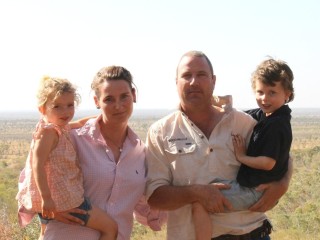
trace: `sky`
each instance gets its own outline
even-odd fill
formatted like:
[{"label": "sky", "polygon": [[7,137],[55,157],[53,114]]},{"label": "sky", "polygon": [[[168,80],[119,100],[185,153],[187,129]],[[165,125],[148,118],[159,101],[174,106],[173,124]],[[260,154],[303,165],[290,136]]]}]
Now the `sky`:
[{"label": "sky", "polygon": [[10,111],[37,110],[36,91],[40,80],[44,75],[67,78],[77,86],[82,98],[79,110],[94,109],[93,94],[90,88],[91,81],[100,68],[111,65],[122,65],[131,72],[138,89],[137,109],[172,109],[179,105],[175,82],[176,67],[181,56],[189,50],[201,50],[211,59],[217,79],[214,94],[219,95],[232,94],[234,106],[238,108],[254,108],[256,104],[250,82],[251,74],[259,63],[269,56],[286,61],[293,71],[294,77],[295,100],[289,106],[295,108],[320,108],[319,94],[320,90],[319,72],[320,68],[320,1],[316,0],[222,0],[57,0],[0,0],[0,111]]}]

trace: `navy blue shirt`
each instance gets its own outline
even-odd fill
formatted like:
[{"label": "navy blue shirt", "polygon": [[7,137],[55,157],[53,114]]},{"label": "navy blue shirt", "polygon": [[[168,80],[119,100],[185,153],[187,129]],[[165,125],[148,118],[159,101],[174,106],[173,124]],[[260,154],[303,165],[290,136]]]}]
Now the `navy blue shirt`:
[{"label": "navy blue shirt", "polygon": [[247,151],[247,155],[253,157],[264,156],[272,158],[276,161],[275,166],[270,170],[262,170],[249,167],[243,164],[241,165],[237,176],[237,180],[241,186],[250,187],[255,187],[261,184],[279,180],[284,176],[288,169],[289,153],[292,141],[292,131],[290,122],[291,118],[291,109],[286,104],[267,117],[261,109],[256,109],[245,111],[258,121],[257,125],[254,127]]}]

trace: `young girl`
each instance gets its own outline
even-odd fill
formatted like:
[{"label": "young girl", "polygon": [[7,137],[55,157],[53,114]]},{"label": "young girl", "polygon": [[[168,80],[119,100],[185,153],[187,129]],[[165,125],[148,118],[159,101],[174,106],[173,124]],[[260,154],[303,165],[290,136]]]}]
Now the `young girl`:
[{"label": "young girl", "polygon": [[40,240],[44,233],[46,221],[54,218],[56,212],[62,212],[75,208],[79,208],[87,212],[85,214],[73,213],[72,215],[80,219],[86,226],[101,232],[100,240],[112,240],[117,238],[117,223],[103,211],[95,206],[91,206],[89,199],[84,198],[83,180],[82,173],[77,158],[77,154],[70,140],[68,131],[71,128],[81,127],[84,123],[80,121],[73,124],[69,123],[73,118],[75,110],[75,103],[78,104],[80,100],[75,88],[68,80],[57,78],[46,77],[42,79],[38,93],[38,108],[42,116],[36,127],[30,149],[25,168],[21,177],[25,179],[21,184],[16,198],[19,202],[19,217],[20,223],[23,227],[33,219],[27,216],[26,212],[31,212],[38,213],[41,221],[41,233]]}]

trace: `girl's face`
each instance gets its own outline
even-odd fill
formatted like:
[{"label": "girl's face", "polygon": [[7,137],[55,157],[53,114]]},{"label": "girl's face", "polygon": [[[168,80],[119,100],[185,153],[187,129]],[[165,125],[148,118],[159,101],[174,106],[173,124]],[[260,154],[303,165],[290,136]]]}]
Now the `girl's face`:
[{"label": "girl's face", "polygon": [[255,94],[256,100],[258,105],[266,115],[267,116],[271,114],[285,104],[290,95],[290,92],[285,90],[281,84],[280,82],[276,82],[275,86],[271,86],[263,84],[262,82],[258,80],[255,84]]},{"label": "girl's face", "polygon": [[133,111],[133,103],[136,100],[135,89],[132,89],[129,85],[125,80],[108,80],[101,84],[99,89],[100,93],[100,97],[94,96],[95,103],[97,107],[101,108],[104,122],[108,122],[118,124],[125,123],[126,125]]},{"label": "girl's face", "polygon": [[44,117],[47,122],[55,124],[62,127],[68,124],[72,119],[74,115],[75,111],[74,95],[75,94],[66,92],[67,93],[63,93],[59,96],[58,96],[54,99],[49,99],[43,108],[40,109],[40,110],[44,116]]}]

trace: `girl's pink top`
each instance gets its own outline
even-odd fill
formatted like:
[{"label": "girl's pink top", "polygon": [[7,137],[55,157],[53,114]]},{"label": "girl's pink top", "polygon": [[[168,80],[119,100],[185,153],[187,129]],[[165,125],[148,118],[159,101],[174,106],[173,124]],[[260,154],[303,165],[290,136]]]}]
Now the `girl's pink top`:
[{"label": "girl's pink top", "polygon": [[68,129],[61,129],[60,127],[53,124],[48,124],[41,120],[40,120],[33,135],[33,139],[31,144],[31,148],[26,163],[25,168],[20,176],[19,191],[16,197],[19,203],[19,219],[22,226],[26,225],[29,220],[24,213],[29,212],[37,213],[42,211],[41,204],[41,199],[34,177],[34,172],[32,168],[33,160],[33,153],[35,140],[41,135],[41,131],[46,128],[52,128],[57,131],[59,138],[56,148],[51,152],[45,163],[45,170],[47,177],[48,184],[52,198],[55,204],[56,211],[63,211],[77,207],[84,201],[83,179],[82,174],[74,147],[70,139]]},{"label": "girl's pink top", "polygon": [[[101,134],[98,122],[101,118],[101,116],[96,119],[90,119],[81,129],[71,131],[74,140],[84,177],[84,182],[85,196],[89,198],[92,204],[98,206],[109,214],[118,224],[119,232],[117,240],[129,240],[133,225],[133,215],[135,214],[138,221],[149,226],[154,230],[160,230],[160,227],[166,219],[166,214],[158,211],[151,211],[145,200],[144,194],[146,179],[145,152],[145,147],[143,143],[133,131],[129,127],[127,137],[125,140],[119,161],[116,162],[112,153]],[[99,232],[79,225],[72,225],[54,221],[50,221],[46,229],[44,240],[69,240],[73,239],[78,240],[99,240]]]}]

